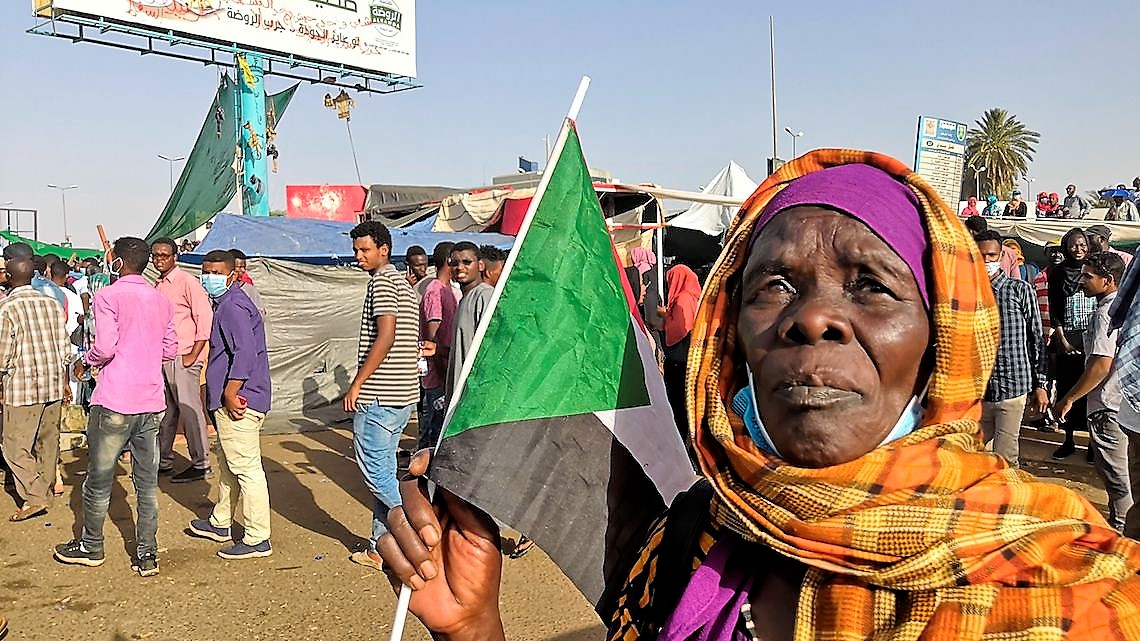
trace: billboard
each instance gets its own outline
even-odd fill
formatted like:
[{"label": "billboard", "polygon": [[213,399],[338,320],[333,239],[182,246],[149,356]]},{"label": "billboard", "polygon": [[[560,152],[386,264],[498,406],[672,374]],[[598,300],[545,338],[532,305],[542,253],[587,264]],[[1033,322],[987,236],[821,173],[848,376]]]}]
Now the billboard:
[{"label": "billboard", "polygon": [[966,150],[967,124],[928,116],[919,116],[915,158],[915,172],[934,188],[941,198],[955,210],[960,199]]},{"label": "billboard", "polygon": [[286,185],[286,217],[356,223],[359,219],[359,215],[364,209],[367,192],[361,185]]},{"label": "billboard", "polygon": [[[56,14],[77,13],[141,27],[148,30],[188,34],[206,39],[375,72],[415,77],[415,0],[54,0],[49,4]],[[33,0],[37,15],[45,15],[47,0]]]}]

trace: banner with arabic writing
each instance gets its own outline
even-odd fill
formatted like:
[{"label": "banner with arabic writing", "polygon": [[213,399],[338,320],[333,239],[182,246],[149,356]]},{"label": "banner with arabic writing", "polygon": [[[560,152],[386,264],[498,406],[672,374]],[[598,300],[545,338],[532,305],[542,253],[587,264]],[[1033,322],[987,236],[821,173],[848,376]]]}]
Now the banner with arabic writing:
[{"label": "banner with arabic writing", "polygon": [[272,52],[370,71],[416,77],[415,44],[415,0],[54,0],[50,7],[56,11],[82,13],[165,32],[171,31]]}]

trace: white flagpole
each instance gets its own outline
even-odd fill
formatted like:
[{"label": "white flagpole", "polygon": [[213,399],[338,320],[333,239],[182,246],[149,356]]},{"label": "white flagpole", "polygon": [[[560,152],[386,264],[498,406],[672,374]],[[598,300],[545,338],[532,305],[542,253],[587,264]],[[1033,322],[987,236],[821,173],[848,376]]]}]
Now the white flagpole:
[{"label": "white flagpole", "polygon": [[664,256],[663,247],[664,225],[665,220],[664,218],[663,205],[661,201],[657,201],[658,217],[659,226],[655,235],[657,255],[657,262],[658,296],[661,306],[665,307],[667,304],[667,289],[664,277]]},{"label": "white flagpole", "polygon": [[[583,76],[576,94],[562,127],[534,195],[531,200],[516,237],[515,246],[521,244],[530,227],[539,204],[544,195],[568,136],[571,122],[576,120],[590,82],[589,76]],[[452,398],[457,399],[461,397],[474,360],[469,356],[477,353],[487,330],[488,322],[496,308],[504,287],[516,261],[519,252],[511,251],[487,309],[484,313],[462,366],[460,379],[452,393]],[[449,402],[444,421],[445,426],[450,422],[457,403]],[[442,435],[445,430],[441,430],[440,439]]]},{"label": "white flagpole", "polygon": [[[571,122],[576,120],[591,80],[588,76],[583,76],[562,126],[554,148],[550,153],[537,189],[531,200],[516,238],[516,245],[521,242],[529,229],[538,206],[547,188],[557,160],[561,154],[567,139]],[[489,320],[497,306],[505,284],[518,256],[518,252],[511,252],[505,265],[488,307],[481,319],[471,346],[462,366],[460,379],[451,396],[457,400],[463,391],[474,359],[470,356],[477,353],[486,332]],[[401,641],[409,609],[412,590],[406,583],[401,586],[389,641]],[[444,423],[445,427],[451,420],[456,404],[449,401]],[[445,430],[441,430],[440,441]]]}]

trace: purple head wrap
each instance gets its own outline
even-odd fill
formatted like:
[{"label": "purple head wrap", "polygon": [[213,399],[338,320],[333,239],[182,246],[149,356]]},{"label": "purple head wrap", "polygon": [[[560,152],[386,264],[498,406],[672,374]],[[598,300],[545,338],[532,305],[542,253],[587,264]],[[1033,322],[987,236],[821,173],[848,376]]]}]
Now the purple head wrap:
[{"label": "purple head wrap", "polygon": [[850,164],[816,171],[794,180],[772,198],[763,211],[753,233],[752,241],[776,215],[790,208],[800,206],[819,206],[840,211],[865,224],[909,266],[925,305],[929,310],[929,296],[926,283],[925,260],[929,250],[929,242],[919,213],[921,207],[917,197],[907,186],[882,170],[863,164]]}]

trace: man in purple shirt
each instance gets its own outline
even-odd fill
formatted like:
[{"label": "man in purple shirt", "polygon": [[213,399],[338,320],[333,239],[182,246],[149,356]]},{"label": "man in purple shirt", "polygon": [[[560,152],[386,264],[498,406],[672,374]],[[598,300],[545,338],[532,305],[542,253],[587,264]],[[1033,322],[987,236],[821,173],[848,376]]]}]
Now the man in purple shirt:
[{"label": "man in purple shirt", "polygon": [[[201,283],[213,302],[214,308],[206,373],[206,406],[216,425],[219,442],[219,498],[209,518],[192,520],[188,529],[193,535],[219,542],[233,542],[216,554],[225,559],[242,559],[271,556],[269,491],[261,459],[260,431],[271,405],[271,385],[264,324],[261,312],[243,289],[233,254],[223,250],[214,250],[205,255],[202,266]],[[231,533],[233,510],[240,496],[243,507],[244,538],[234,542]]]},{"label": "man in purple shirt", "polygon": [[95,567],[104,564],[103,526],[108,509],[118,457],[125,447],[130,446],[133,481],[137,498],[136,559],[132,566],[142,577],[158,575],[156,534],[158,525],[158,430],[166,407],[163,365],[179,355],[171,304],[141,276],[150,257],[150,248],[141,238],[123,237],[116,241],[108,258],[111,273],[120,273],[117,281],[96,291],[92,306],[98,329],[93,346],[75,368],[76,378],[82,378],[88,369],[96,379],[87,431],[89,454],[87,474],[83,487],[82,537],[56,547],[54,557],[62,563]]}]

